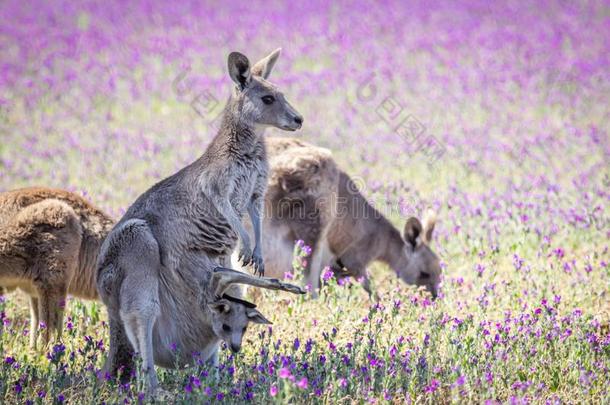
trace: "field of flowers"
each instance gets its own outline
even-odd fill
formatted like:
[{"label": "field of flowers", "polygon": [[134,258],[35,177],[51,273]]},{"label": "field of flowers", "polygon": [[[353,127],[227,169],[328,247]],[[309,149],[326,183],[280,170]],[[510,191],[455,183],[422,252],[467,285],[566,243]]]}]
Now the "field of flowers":
[{"label": "field of flowers", "polygon": [[[239,356],[223,349],[218,381],[205,365],[182,370],[158,369],[161,385],[175,403],[203,402],[446,403],[610,403],[610,211],[610,144],[609,140],[610,4],[603,0],[408,2],[397,1],[369,2],[215,2],[3,0],[0,11],[0,191],[31,185],[55,186],[81,193],[118,219],[141,192],[198,157],[214,134],[218,116],[231,86],[226,70],[227,53],[237,49],[255,60],[280,46],[284,50],[271,79],[306,118],[302,131],[290,135],[331,149],[340,165],[354,177],[364,193],[401,228],[406,218],[432,206],[439,216],[433,247],[442,259],[444,278],[441,297],[433,301],[419,290],[401,283],[381,264],[370,268],[379,303],[371,302],[360,286],[343,287],[331,279],[319,300],[265,293],[258,306],[275,324],[271,327],[251,327]],[[0,298],[0,403],[136,403],[145,400],[140,380],[124,385],[99,374],[109,342],[104,305],[69,300],[62,343],[37,353],[28,348],[28,311],[25,296],[17,293]],[[297,271],[308,249],[298,249]]]}]

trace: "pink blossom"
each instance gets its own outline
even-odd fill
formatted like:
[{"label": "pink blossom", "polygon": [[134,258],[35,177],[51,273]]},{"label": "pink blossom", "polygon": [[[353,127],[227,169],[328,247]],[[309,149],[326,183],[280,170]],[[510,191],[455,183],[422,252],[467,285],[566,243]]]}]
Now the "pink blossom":
[{"label": "pink blossom", "polygon": [[308,386],[308,379],[305,377],[302,378],[302,379],[297,382],[296,386],[302,389],[306,389]]},{"label": "pink blossom", "polygon": [[288,368],[284,367],[279,370],[278,375],[279,377],[284,379],[292,377],[291,371]]}]

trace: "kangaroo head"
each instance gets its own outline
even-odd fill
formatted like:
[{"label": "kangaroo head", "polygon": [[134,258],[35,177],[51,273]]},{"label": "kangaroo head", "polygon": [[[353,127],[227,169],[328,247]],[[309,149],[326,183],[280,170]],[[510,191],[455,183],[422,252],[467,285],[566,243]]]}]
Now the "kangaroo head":
[{"label": "kangaroo head", "polygon": [[229,296],[224,294],[222,298],[207,304],[212,314],[212,328],[215,335],[226,343],[234,353],[239,352],[241,348],[242,340],[243,336],[247,329],[248,324],[252,322],[260,324],[272,324],[259,311],[255,309],[256,305],[240,299]]},{"label": "kangaroo head", "polygon": [[441,270],[439,259],[429,246],[434,228],[435,223],[434,214],[430,212],[424,220],[424,226],[418,219],[414,217],[409,218],[405,225],[403,236],[405,243],[402,264],[398,270],[400,278],[407,283],[423,286],[435,297],[438,295],[439,286],[440,282]]},{"label": "kangaroo head", "polygon": [[281,49],[277,49],[251,67],[248,58],[239,52],[232,52],[228,58],[228,65],[229,75],[236,85],[231,98],[230,105],[235,115],[248,125],[262,127],[271,126],[285,130],[294,131],[302,126],[303,118],[289,103],[282,92],[274,85],[267,80],[280,54]]}]

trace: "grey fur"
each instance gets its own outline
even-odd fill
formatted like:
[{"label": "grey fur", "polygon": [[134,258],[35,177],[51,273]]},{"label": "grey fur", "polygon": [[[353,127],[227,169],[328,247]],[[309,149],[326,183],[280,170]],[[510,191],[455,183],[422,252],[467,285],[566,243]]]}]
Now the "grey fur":
[{"label": "grey fur", "polygon": [[[280,91],[258,74],[268,75],[279,54],[277,50],[251,68],[246,56],[233,52],[228,59],[229,74],[236,86],[225,108],[220,131],[198,160],[152,187],[137,199],[109,235],[101,250],[98,265],[98,290],[109,311],[111,346],[106,369],[115,375],[121,365],[128,370],[133,366],[129,353],[132,347],[142,357],[144,368],[148,375],[149,389],[154,392],[158,384],[153,364],[172,368],[177,362],[169,346],[175,344],[179,349],[178,364],[187,364],[193,361],[192,353],[197,352],[207,361],[216,362],[219,342],[224,339],[234,351],[239,349],[244,330],[248,322],[268,323],[259,311],[220,297],[237,283],[301,293],[300,288],[269,279],[255,277],[217,268],[234,249],[238,238],[240,242],[240,257],[244,265],[253,263],[255,272],[263,274],[261,232],[261,214],[267,179],[268,165],[262,134],[265,127],[272,126],[287,130],[299,129],[303,119],[285,99]],[[255,248],[251,250],[249,237],[240,219],[248,211],[255,234]],[[274,102],[270,104],[264,102],[263,97],[273,97]],[[232,332],[227,332],[223,325],[230,327]]]}]

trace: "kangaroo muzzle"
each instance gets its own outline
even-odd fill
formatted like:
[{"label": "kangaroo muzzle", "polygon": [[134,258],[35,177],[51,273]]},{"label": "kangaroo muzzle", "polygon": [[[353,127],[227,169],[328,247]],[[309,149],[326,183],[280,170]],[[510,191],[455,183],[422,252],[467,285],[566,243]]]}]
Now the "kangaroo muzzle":
[{"label": "kangaroo muzzle", "polygon": [[303,116],[296,111],[290,104],[286,103],[286,113],[282,120],[283,121],[281,127],[282,129],[290,131],[295,131],[301,128],[304,121]]}]

